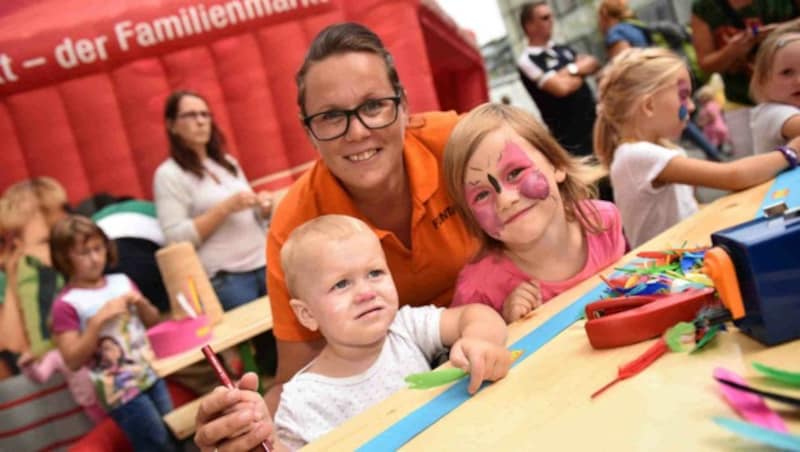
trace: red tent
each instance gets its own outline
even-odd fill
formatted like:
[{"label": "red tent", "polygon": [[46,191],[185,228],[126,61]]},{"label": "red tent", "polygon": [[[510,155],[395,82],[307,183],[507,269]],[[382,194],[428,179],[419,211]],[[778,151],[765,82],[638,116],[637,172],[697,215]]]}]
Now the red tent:
[{"label": "red tent", "polygon": [[480,53],[434,4],[412,0],[144,0],[124,2],[101,0],[33,0],[0,4],[0,191],[16,181],[43,174],[58,179],[67,189],[71,203],[100,192],[150,198],[153,170],[168,154],[162,116],[163,102],[171,89],[188,88],[205,94],[229,142],[229,151],[239,159],[254,185],[274,189],[286,187],[316,156],[298,120],[293,77],[313,36],[328,24],[341,21],[361,22],[377,32],[394,56],[413,111],[448,109],[464,111],[488,99],[487,84]]}]

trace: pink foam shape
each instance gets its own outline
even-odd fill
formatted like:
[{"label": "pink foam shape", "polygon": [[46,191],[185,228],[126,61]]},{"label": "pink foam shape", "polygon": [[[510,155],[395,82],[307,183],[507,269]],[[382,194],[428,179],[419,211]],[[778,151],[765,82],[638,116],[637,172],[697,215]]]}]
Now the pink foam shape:
[{"label": "pink foam shape", "polygon": [[[761,396],[736,389],[727,385],[720,383],[719,386],[722,393],[727,401],[742,418],[760,426],[779,432],[788,433],[788,430],[784,422],[777,413],[767,406]],[[744,385],[748,384],[740,375],[721,367],[716,367],[713,373],[715,377],[720,378]]]},{"label": "pink foam shape", "polygon": [[200,348],[210,340],[212,335],[212,330],[205,315],[201,315],[195,318],[187,318],[179,320],[171,320],[160,323],[147,330],[147,335],[152,349],[156,357],[160,359],[196,348]]}]

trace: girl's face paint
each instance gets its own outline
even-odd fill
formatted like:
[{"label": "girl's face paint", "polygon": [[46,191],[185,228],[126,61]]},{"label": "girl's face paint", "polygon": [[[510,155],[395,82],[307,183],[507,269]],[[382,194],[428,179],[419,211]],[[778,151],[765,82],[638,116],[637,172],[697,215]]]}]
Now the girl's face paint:
[{"label": "girl's face paint", "polygon": [[483,230],[491,236],[499,239],[506,224],[517,219],[520,215],[540,201],[550,197],[550,186],[548,180],[528,154],[521,146],[510,140],[506,140],[503,150],[476,153],[468,163],[465,191],[466,199],[470,209]]},{"label": "girl's face paint", "polygon": [[680,102],[680,106],[678,112],[678,116],[679,120],[684,121],[688,119],[689,115],[689,105],[691,93],[691,87],[688,81],[679,78],[678,83],[678,97]]}]

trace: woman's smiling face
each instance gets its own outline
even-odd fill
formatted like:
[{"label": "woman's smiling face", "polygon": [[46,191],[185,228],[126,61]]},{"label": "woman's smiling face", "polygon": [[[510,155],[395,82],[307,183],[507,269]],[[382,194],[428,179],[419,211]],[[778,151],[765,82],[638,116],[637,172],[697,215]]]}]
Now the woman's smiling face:
[{"label": "woman's smiling face", "polygon": [[[404,134],[407,117],[405,102],[399,102],[396,120],[387,126],[379,129],[369,129],[354,116],[350,117],[349,127],[343,136],[327,141],[319,141],[309,132],[310,137],[330,171],[350,190],[381,190],[391,178],[400,175],[405,177],[403,159]],[[389,79],[385,62],[379,55],[367,52],[349,52],[332,55],[312,65],[305,76],[305,112],[307,117],[332,110],[352,110],[371,100],[396,96]]]}]

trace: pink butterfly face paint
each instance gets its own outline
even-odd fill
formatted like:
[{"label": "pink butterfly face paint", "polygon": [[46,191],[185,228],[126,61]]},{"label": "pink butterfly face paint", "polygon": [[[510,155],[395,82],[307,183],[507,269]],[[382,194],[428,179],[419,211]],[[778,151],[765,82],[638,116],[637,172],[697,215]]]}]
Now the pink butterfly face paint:
[{"label": "pink butterfly face paint", "polygon": [[[497,202],[499,196],[508,195],[507,191],[515,191],[523,198],[537,201],[546,199],[551,195],[548,180],[531,159],[523,148],[511,141],[507,141],[505,146],[497,158],[496,163],[492,163],[492,158],[480,167],[469,166],[470,174],[467,180],[465,188],[466,199],[472,212],[483,230],[492,237],[498,238],[505,224],[500,215],[500,210]],[[511,212],[512,216],[507,221],[516,217],[517,212]]]},{"label": "pink butterfly face paint", "polygon": [[678,116],[679,120],[684,121],[688,118],[689,114],[689,101],[691,94],[691,87],[689,83],[685,80],[681,79],[682,80],[678,80],[678,94],[680,105],[678,112]]}]

